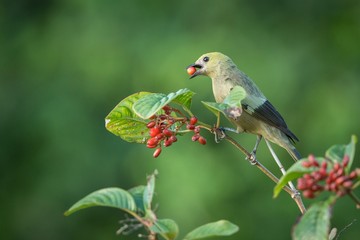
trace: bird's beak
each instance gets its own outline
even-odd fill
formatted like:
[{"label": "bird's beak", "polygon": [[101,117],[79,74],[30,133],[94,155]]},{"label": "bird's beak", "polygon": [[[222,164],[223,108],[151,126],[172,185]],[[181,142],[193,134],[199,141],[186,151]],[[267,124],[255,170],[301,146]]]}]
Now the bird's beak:
[{"label": "bird's beak", "polygon": [[199,75],[202,75],[203,73],[202,68],[204,67],[200,64],[194,63],[196,64],[192,64],[187,67],[188,70],[191,66],[192,67],[196,68],[196,70],[192,75],[191,73],[190,79],[191,79]]}]

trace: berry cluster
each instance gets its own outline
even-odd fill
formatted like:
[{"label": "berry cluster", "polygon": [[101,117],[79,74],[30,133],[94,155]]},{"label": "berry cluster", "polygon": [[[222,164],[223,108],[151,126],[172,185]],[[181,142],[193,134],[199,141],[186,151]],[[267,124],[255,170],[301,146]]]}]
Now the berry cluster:
[{"label": "berry cluster", "polygon": [[[307,161],[302,161],[302,166],[306,168],[314,167],[316,171],[314,171],[309,174],[304,174],[303,177],[299,178],[297,184],[298,189],[303,191],[304,197],[309,198],[314,198],[318,194],[324,190],[336,193],[338,196],[342,196],[349,192],[353,184],[353,180],[357,177],[357,173],[354,169],[350,174],[346,175],[345,169],[349,162],[349,156],[345,155],[343,159],[341,164],[337,162],[333,164],[331,169],[328,169],[328,162],[325,160],[320,163],[316,159],[313,155],[310,155]],[[325,180],[325,183],[321,184],[319,182]]]},{"label": "berry cluster", "polygon": [[196,117],[194,116],[192,117],[191,117],[189,122],[186,126],[186,127],[188,130],[192,130],[194,133],[193,138],[192,136],[192,141],[197,141],[201,144],[205,145],[206,143],[206,139],[200,135],[200,127],[198,126],[196,126],[197,121],[198,121]]},{"label": "berry cluster", "polygon": [[192,139],[194,141],[198,141],[202,144],[206,144],[206,140],[200,134],[200,127],[196,125],[198,119],[194,116],[191,117],[190,120],[186,117],[177,117],[171,113],[176,112],[182,114],[179,110],[167,105],[163,107],[163,114],[151,116],[151,121],[147,123],[147,128],[149,129],[149,133],[150,137],[147,141],[147,148],[156,148],[153,154],[154,159],[159,156],[162,150],[161,146],[167,147],[171,146],[175,142],[177,142],[176,134],[182,126],[186,124],[186,129],[194,131],[195,134]]}]

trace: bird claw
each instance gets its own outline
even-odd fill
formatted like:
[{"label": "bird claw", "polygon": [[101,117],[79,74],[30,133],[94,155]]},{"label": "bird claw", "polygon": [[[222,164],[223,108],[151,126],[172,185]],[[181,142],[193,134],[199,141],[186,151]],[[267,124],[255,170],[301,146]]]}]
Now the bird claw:
[{"label": "bird claw", "polygon": [[214,127],[212,130],[213,134],[214,132],[215,138],[215,142],[218,143],[223,139],[226,137],[225,130],[227,129],[220,127]]},{"label": "bird claw", "polygon": [[215,137],[215,142],[218,143],[223,139],[224,139],[226,135],[225,133],[225,129],[221,127],[217,128],[214,128],[213,130]]},{"label": "bird claw", "polygon": [[250,154],[250,155],[245,158],[245,159],[249,161],[251,165],[256,165],[257,161],[256,156],[256,152],[254,149]]}]

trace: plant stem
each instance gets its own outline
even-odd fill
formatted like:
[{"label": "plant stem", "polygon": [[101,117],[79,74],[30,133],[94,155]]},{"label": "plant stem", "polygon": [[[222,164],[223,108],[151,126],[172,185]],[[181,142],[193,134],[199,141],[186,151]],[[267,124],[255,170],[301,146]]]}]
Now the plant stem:
[{"label": "plant stem", "polygon": [[350,191],[348,194],[351,198],[356,204],[356,208],[358,208],[359,210],[360,206],[360,199],[352,192],[354,191]]},{"label": "plant stem", "polygon": [[[222,135],[222,139],[224,139],[231,143],[233,145],[238,149],[245,155],[247,160],[253,165],[254,165],[260,169],[263,173],[273,181],[278,184],[279,180],[279,179],[263,165],[251,154],[242,146],[235,140],[222,131],[218,129],[216,129],[212,131],[215,135],[219,134]],[[304,214],[306,210],[306,209],[303,203],[300,195],[298,191],[295,190],[295,191],[288,187],[289,186],[284,186],[283,189],[284,190],[293,198],[299,209],[302,214]]]}]

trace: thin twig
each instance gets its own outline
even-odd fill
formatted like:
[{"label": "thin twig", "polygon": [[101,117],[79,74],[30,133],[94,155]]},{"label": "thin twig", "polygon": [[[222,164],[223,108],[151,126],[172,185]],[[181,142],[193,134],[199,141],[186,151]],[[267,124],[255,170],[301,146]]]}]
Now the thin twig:
[{"label": "thin twig", "polygon": [[[221,138],[224,139],[229,142],[242,152],[246,157],[246,158],[251,164],[256,166],[257,167],[267,176],[273,181],[278,184],[279,180],[279,179],[263,165],[257,160],[255,156],[251,154],[242,146],[235,140],[219,129],[214,129],[213,132],[216,135],[222,135]],[[285,190],[293,198],[299,209],[302,214],[305,213],[306,209],[303,203],[300,195],[297,191],[295,192],[289,187],[284,185],[283,190]]]},{"label": "thin twig", "polygon": [[359,210],[360,206],[360,199],[352,192],[354,191],[350,191],[349,193],[348,191],[348,194],[352,200],[356,203],[356,208],[358,208]]}]

